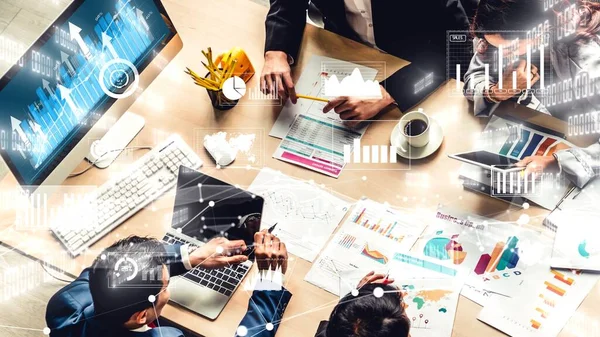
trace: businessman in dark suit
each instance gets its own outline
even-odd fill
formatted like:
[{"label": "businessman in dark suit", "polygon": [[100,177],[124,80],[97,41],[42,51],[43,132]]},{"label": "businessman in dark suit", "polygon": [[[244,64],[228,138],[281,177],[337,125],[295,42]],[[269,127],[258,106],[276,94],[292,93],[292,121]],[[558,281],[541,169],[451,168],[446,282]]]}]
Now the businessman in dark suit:
[{"label": "businessman in dark suit", "polygon": [[[76,280],[62,289],[52,297],[47,306],[46,321],[52,337],[179,337],[184,336],[180,330],[170,327],[160,326],[159,319],[161,312],[169,299],[169,291],[167,287],[171,276],[181,275],[197,265],[209,269],[221,268],[230,264],[243,263],[248,257],[239,254],[246,249],[244,241],[230,241],[224,238],[214,239],[196,250],[190,251],[187,245],[166,245],[158,240],[133,236],[117,242],[100,254],[91,267],[84,270]],[[261,317],[273,317],[273,322],[279,322],[287,305],[291,298],[291,294],[281,286],[281,290],[255,291],[251,298],[248,312],[240,324],[249,330],[256,329],[255,325],[259,325],[257,337],[273,337],[277,329],[277,324],[270,330],[264,328],[265,324]],[[255,235],[255,254],[260,269],[279,268],[284,274],[287,264],[287,251],[284,244],[271,234],[264,232],[260,232]]]},{"label": "businessman in dark suit", "polygon": [[[446,79],[446,30],[468,31],[469,27],[468,19],[460,0],[437,0],[403,1],[379,0],[311,0],[312,4],[322,13],[325,29],[363,43],[412,62],[411,64],[390,75],[381,87],[382,98],[373,100],[348,97],[333,98],[324,108],[325,112],[332,109],[351,124],[357,124],[357,121],[370,119],[389,104],[397,104],[403,113],[415,105],[440,85]],[[261,78],[261,87],[264,92],[272,93],[276,91],[283,97],[289,97],[294,105],[297,100],[290,68],[294,63],[298,53],[305,25],[308,0],[271,0],[271,5],[266,20],[265,64]],[[433,77],[432,83],[415,94],[415,84],[426,78],[431,73]]]}]

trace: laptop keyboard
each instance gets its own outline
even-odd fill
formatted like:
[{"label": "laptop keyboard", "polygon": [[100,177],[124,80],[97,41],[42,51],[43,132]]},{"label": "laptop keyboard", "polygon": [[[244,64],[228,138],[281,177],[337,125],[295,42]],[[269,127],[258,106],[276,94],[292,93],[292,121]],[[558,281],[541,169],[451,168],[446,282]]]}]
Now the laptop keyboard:
[{"label": "laptop keyboard", "polygon": [[[243,279],[250,268],[242,264],[237,265],[232,265],[218,269],[206,269],[197,267],[184,274],[183,277],[200,285],[216,291],[226,296],[230,296]],[[195,247],[187,241],[167,233],[163,239],[163,241],[169,244],[190,244],[190,247]]]}]

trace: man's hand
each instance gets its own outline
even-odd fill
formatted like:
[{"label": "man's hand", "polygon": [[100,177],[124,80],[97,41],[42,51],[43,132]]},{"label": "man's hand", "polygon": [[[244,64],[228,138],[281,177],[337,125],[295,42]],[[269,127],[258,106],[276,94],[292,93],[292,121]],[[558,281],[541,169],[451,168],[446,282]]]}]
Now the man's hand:
[{"label": "man's hand", "polygon": [[527,89],[527,77],[531,76],[531,86],[533,86],[540,78],[537,67],[532,64],[531,67],[531,74],[527,74],[527,62],[524,60],[520,60],[517,66],[511,65],[504,70],[503,81],[503,92],[501,92],[496,83],[490,89],[490,96],[494,99],[500,101],[505,101],[515,96],[513,85],[513,71],[516,70],[517,78],[516,89],[520,93]]},{"label": "man's hand", "polygon": [[375,274],[374,271],[371,271],[361,280],[357,286],[357,290],[364,286],[368,284],[381,284],[386,285],[394,283],[394,279],[387,277],[383,274]]},{"label": "man's hand", "polygon": [[546,172],[553,171],[558,171],[558,164],[556,158],[553,156],[529,156],[524,158],[516,164],[516,166],[525,167],[524,175],[528,175],[535,172],[536,173]]},{"label": "man's hand", "polygon": [[192,252],[190,255],[190,262],[193,267],[199,266],[208,269],[218,269],[229,265],[242,263],[248,260],[248,257],[242,254],[246,249],[246,243],[242,240],[230,241],[222,236],[211,240],[206,244]]},{"label": "man's hand", "polygon": [[293,104],[296,104],[297,100],[295,89],[291,74],[291,70],[286,53],[281,51],[267,51],[265,54],[265,62],[260,81],[260,87],[262,92],[266,94],[272,94],[276,93],[285,100],[289,97]]},{"label": "man's hand", "polygon": [[280,239],[264,230],[255,234],[255,255],[259,270],[259,271],[276,270],[279,266],[281,269],[281,273],[285,274],[288,262],[288,254],[286,246]]},{"label": "man's hand", "polygon": [[382,98],[372,99],[367,99],[343,96],[332,99],[324,107],[323,112],[326,113],[333,109],[339,115],[342,120],[346,121],[346,125],[350,127],[355,127],[362,121],[370,119],[376,115],[386,107],[394,102],[393,98],[389,94],[381,85]]}]

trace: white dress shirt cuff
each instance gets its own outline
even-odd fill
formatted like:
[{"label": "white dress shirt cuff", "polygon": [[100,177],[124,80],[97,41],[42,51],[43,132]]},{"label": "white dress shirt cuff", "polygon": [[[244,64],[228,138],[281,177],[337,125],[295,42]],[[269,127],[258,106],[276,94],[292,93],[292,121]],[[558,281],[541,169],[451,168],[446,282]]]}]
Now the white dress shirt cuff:
[{"label": "white dress shirt cuff", "polygon": [[190,259],[189,245],[187,244],[181,246],[180,251],[182,262],[186,270],[190,270],[194,267],[191,264]]}]

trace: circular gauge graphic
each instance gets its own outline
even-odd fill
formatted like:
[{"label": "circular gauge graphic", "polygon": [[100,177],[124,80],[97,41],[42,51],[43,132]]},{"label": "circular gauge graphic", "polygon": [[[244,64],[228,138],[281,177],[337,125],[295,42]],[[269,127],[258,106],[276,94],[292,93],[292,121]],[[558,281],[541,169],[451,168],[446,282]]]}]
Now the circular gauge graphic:
[{"label": "circular gauge graphic", "polygon": [[237,76],[233,76],[225,81],[223,84],[223,94],[227,99],[232,100],[239,100],[245,95],[246,91],[246,84],[241,78]]},{"label": "circular gauge graphic", "polygon": [[105,64],[100,71],[99,81],[101,87],[105,94],[113,98],[117,99],[129,97],[135,92],[139,85],[139,74],[137,68],[130,61],[123,59],[113,59]]}]

